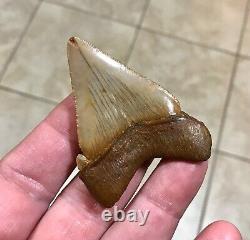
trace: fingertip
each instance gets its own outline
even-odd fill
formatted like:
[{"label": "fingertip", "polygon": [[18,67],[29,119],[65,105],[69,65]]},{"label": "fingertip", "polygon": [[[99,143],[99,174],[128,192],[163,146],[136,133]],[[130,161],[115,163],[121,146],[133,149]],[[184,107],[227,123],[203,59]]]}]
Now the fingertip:
[{"label": "fingertip", "polygon": [[204,240],[208,239],[215,240],[219,239],[222,240],[242,240],[242,237],[240,232],[237,227],[233,224],[227,221],[223,220],[219,220],[214,222],[209,225],[200,233],[196,239],[197,240]]},{"label": "fingertip", "polygon": [[216,224],[216,228],[224,230],[221,232],[224,232],[225,239],[231,240],[242,240],[242,237],[240,232],[238,228],[233,224],[229,222],[224,220],[219,220],[221,221],[217,221],[213,223]]}]

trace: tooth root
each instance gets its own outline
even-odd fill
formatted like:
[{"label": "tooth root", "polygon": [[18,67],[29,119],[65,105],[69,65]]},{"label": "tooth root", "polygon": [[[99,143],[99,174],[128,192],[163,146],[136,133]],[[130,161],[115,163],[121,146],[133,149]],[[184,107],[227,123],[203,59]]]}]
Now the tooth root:
[{"label": "tooth root", "polygon": [[94,160],[103,155],[110,147],[117,137],[121,135],[127,128],[136,123],[160,121],[167,118],[168,116],[177,114],[181,111],[179,103],[171,94],[155,83],[141,76],[90,45],[90,44],[73,36],[68,43],[68,57],[73,90],[75,96],[77,117],[79,145],[84,155],[90,160]]}]

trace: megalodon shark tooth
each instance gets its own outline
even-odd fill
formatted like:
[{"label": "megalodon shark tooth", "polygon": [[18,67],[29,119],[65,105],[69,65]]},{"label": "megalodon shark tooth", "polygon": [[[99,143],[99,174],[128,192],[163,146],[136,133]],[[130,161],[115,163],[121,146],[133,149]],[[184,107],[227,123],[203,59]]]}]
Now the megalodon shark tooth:
[{"label": "megalodon shark tooth", "polygon": [[165,157],[180,160],[204,161],[210,157],[212,143],[210,133],[204,124],[183,112],[177,99],[166,90],[154,82],[142,76],[113,59],[85,41],[72,37],[68,42],[68,59],[73,92],[75,99],[77,128],[79,145],[82,153],[77,156],[77,164],[80,171],[80,177],[98,202],[107,207],[113,206],[120,198],[137,169],[146,161],[158,157]]}]

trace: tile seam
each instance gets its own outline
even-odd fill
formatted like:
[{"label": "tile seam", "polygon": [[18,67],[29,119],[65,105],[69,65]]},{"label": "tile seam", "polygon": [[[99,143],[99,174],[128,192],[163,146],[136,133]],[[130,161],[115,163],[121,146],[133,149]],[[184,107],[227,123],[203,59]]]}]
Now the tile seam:
[{"label": "tile seam", "polygon": [[[210,45],[197,41],[195,41],[181,37],[177,36],[173,34],[167,33],[149,28],[150,27],[145,27],[141,26],[138,24],[134,24],[123,21],[119,19],[110,17],[106,15],[99,14],[88,10],[82,9],[66,4],[55,2],[51,0],[44,0],[44,2],[45,2],[52,5],[58,6],[75,11],[81,12],[87,14],[87,15],[91,15],[98,18],[115,22],[134,28],[135,28],[135,32],[140,32],[138,31],[140,30],[144,30],[144,31],[160,35],[167,38],[178,40],[191,45],[200,47],[206,49],[215,51],[231,56],[235,57],[237,55],[241,56],[243,58],[248,58],[250,61],[250,56],[249,56],[245,54],[238,54],[234,51]],[[129,59],[129,53],[128,55],[125,62],[127,63]]]},{"label": "tile seam", "polygon": [[43,1],[44,0],[39,0],[33,11],[30,16],[19,37],[9,56],[4,65],[3,69],[0,73],[0,83],[1,83],[3,79],[5,74],[7,71],[9,66],[13,59],[21,44],[32,22],[36,15],[36,14],[40,7]]},{"label": "tile seam", "polygon": [[228,157],[233,158],[236,160],[242,161],[250,164],[250,158],[243,156],[233,153],[223,150],[218,149],[218,150],[215,151],[220,155],[223,155]]},{"label": "tile seam", "polygon": [[89,10],[79,8],[72,6],[68,4],[61,3],[52,1],[53,0],[43,0],[44,2],[48,4],[57,6],[74,11],[80,12],[85,14],[88,15],[102,19],[112,21],[121,24],[131,27],[135,28],[138,26],[135,24],[129,23],[125,21],[102,14],[99,14],[95,12],[93,12]]},{"label": "tile seam", "polygon": [[[227,55],[235,57],[237,55],[243,58],[246,58],[250,60],[250,56],[246,54],[238,54],[234,51],[223,48],[217,47],[203,43],[198,41],[194,41],[186,38],[177,36],[173,34],[167,33],[152,29],[148,27],[138,26],[140,24],[134,24],[123,21],[119,19],[110,17],[106,15],[99,14],[85,9],[82,9],[62,3],[54,2],[51,0],[42,0],[45,2],[49,4],[61,7],[75,11],[81,12],[101,19],[107,20],[121,24],[134,28],[137,32],[139,27],[141,29],[139,30],[144,30],[144,31],[160,35],[167,38],[173,39],[184,42],[191,45],[200,47],[206,49],[215,51],[226,54]],[[129,60],[128,58],[127,61]]]},{"label": "tile seam", "polygon": [[196,46],[202,48],[215,51],[218,52],[235,57],[237,54],[237,53],[231,50],[221,48],[212,46],[210,45],[205,44],[201,42],[195,41],[181,37],[177,36],[173,34],[163,32],[154,30],[146,27],[142,27],[141,29],[147,32],[160,35],[163,37],[172,39],[189,44],[190,45]]},{"label": "tile seam", "polygon": [[[241,49],[242,44],[248,16],[248,12],[250,1],[250,0],[248,0],[246,3],[243,19],[241,26],[241,29],[238,42],[236,55],[234,61],[231,74],[230,81],[227,93],[226,99],[224,104],[224,108],[219,127],[218,139],[216,143],[216,149],[220,149],[221,142],[224,129],[224,124],[226,120],[228,108],[232,93],[233,87],[234,82],[237,70],[240,57],[239,58],[239,53]],[[198,230],[197,234],[201,231],[204,223],[205,217],[207,212],[207,208],[212,187],[212,184],[218,158],[218,152],[216,152],[211,167],[211,171],[208,180],[207,188],[205,194],[202,207]]]},{"label": "tile seam", "polygon": [[135,45],[139,35],[139,33],[142,27],[143,22],[151,0],[146,0],[143,10],[141,14],[141,16],[138,22],[138,24],[135,30],[134,35],[132,41],[130,45],[130,48],[128,49],[128,53],[125,59],[125,64],[128,64],[130,58],[134,49]]},{"label": "tile seam", "polygon": [[10,93],[17,95],[33,100],[35,100],[45,103],[52,105],[54,105],[58,104],[58,102],[53,100],[48,99],[43,97],[41,97],[28,93],[16,90],[17,89],[13,89],[5,86],[0,85],[0,91],[2,91]]}]

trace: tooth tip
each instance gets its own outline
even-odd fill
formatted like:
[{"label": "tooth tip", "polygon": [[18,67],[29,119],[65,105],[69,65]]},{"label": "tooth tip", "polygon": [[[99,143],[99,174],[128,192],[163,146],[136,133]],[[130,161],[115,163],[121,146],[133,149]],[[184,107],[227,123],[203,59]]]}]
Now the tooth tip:
[{"label": "tooth tip", "polygon": [[87,44],[87,41],[83,40],[80,39],[80,38],[73,36],[69,38],[68,42],[68,46],[75,47],[79,48],[80,46],[82,47],[90,44]]},{"label": "tooth tip", "polygon": [[68,46],[73,47],[78,47],[77,38],[73,36],[70,38],[69,38],[68,42]]}]

